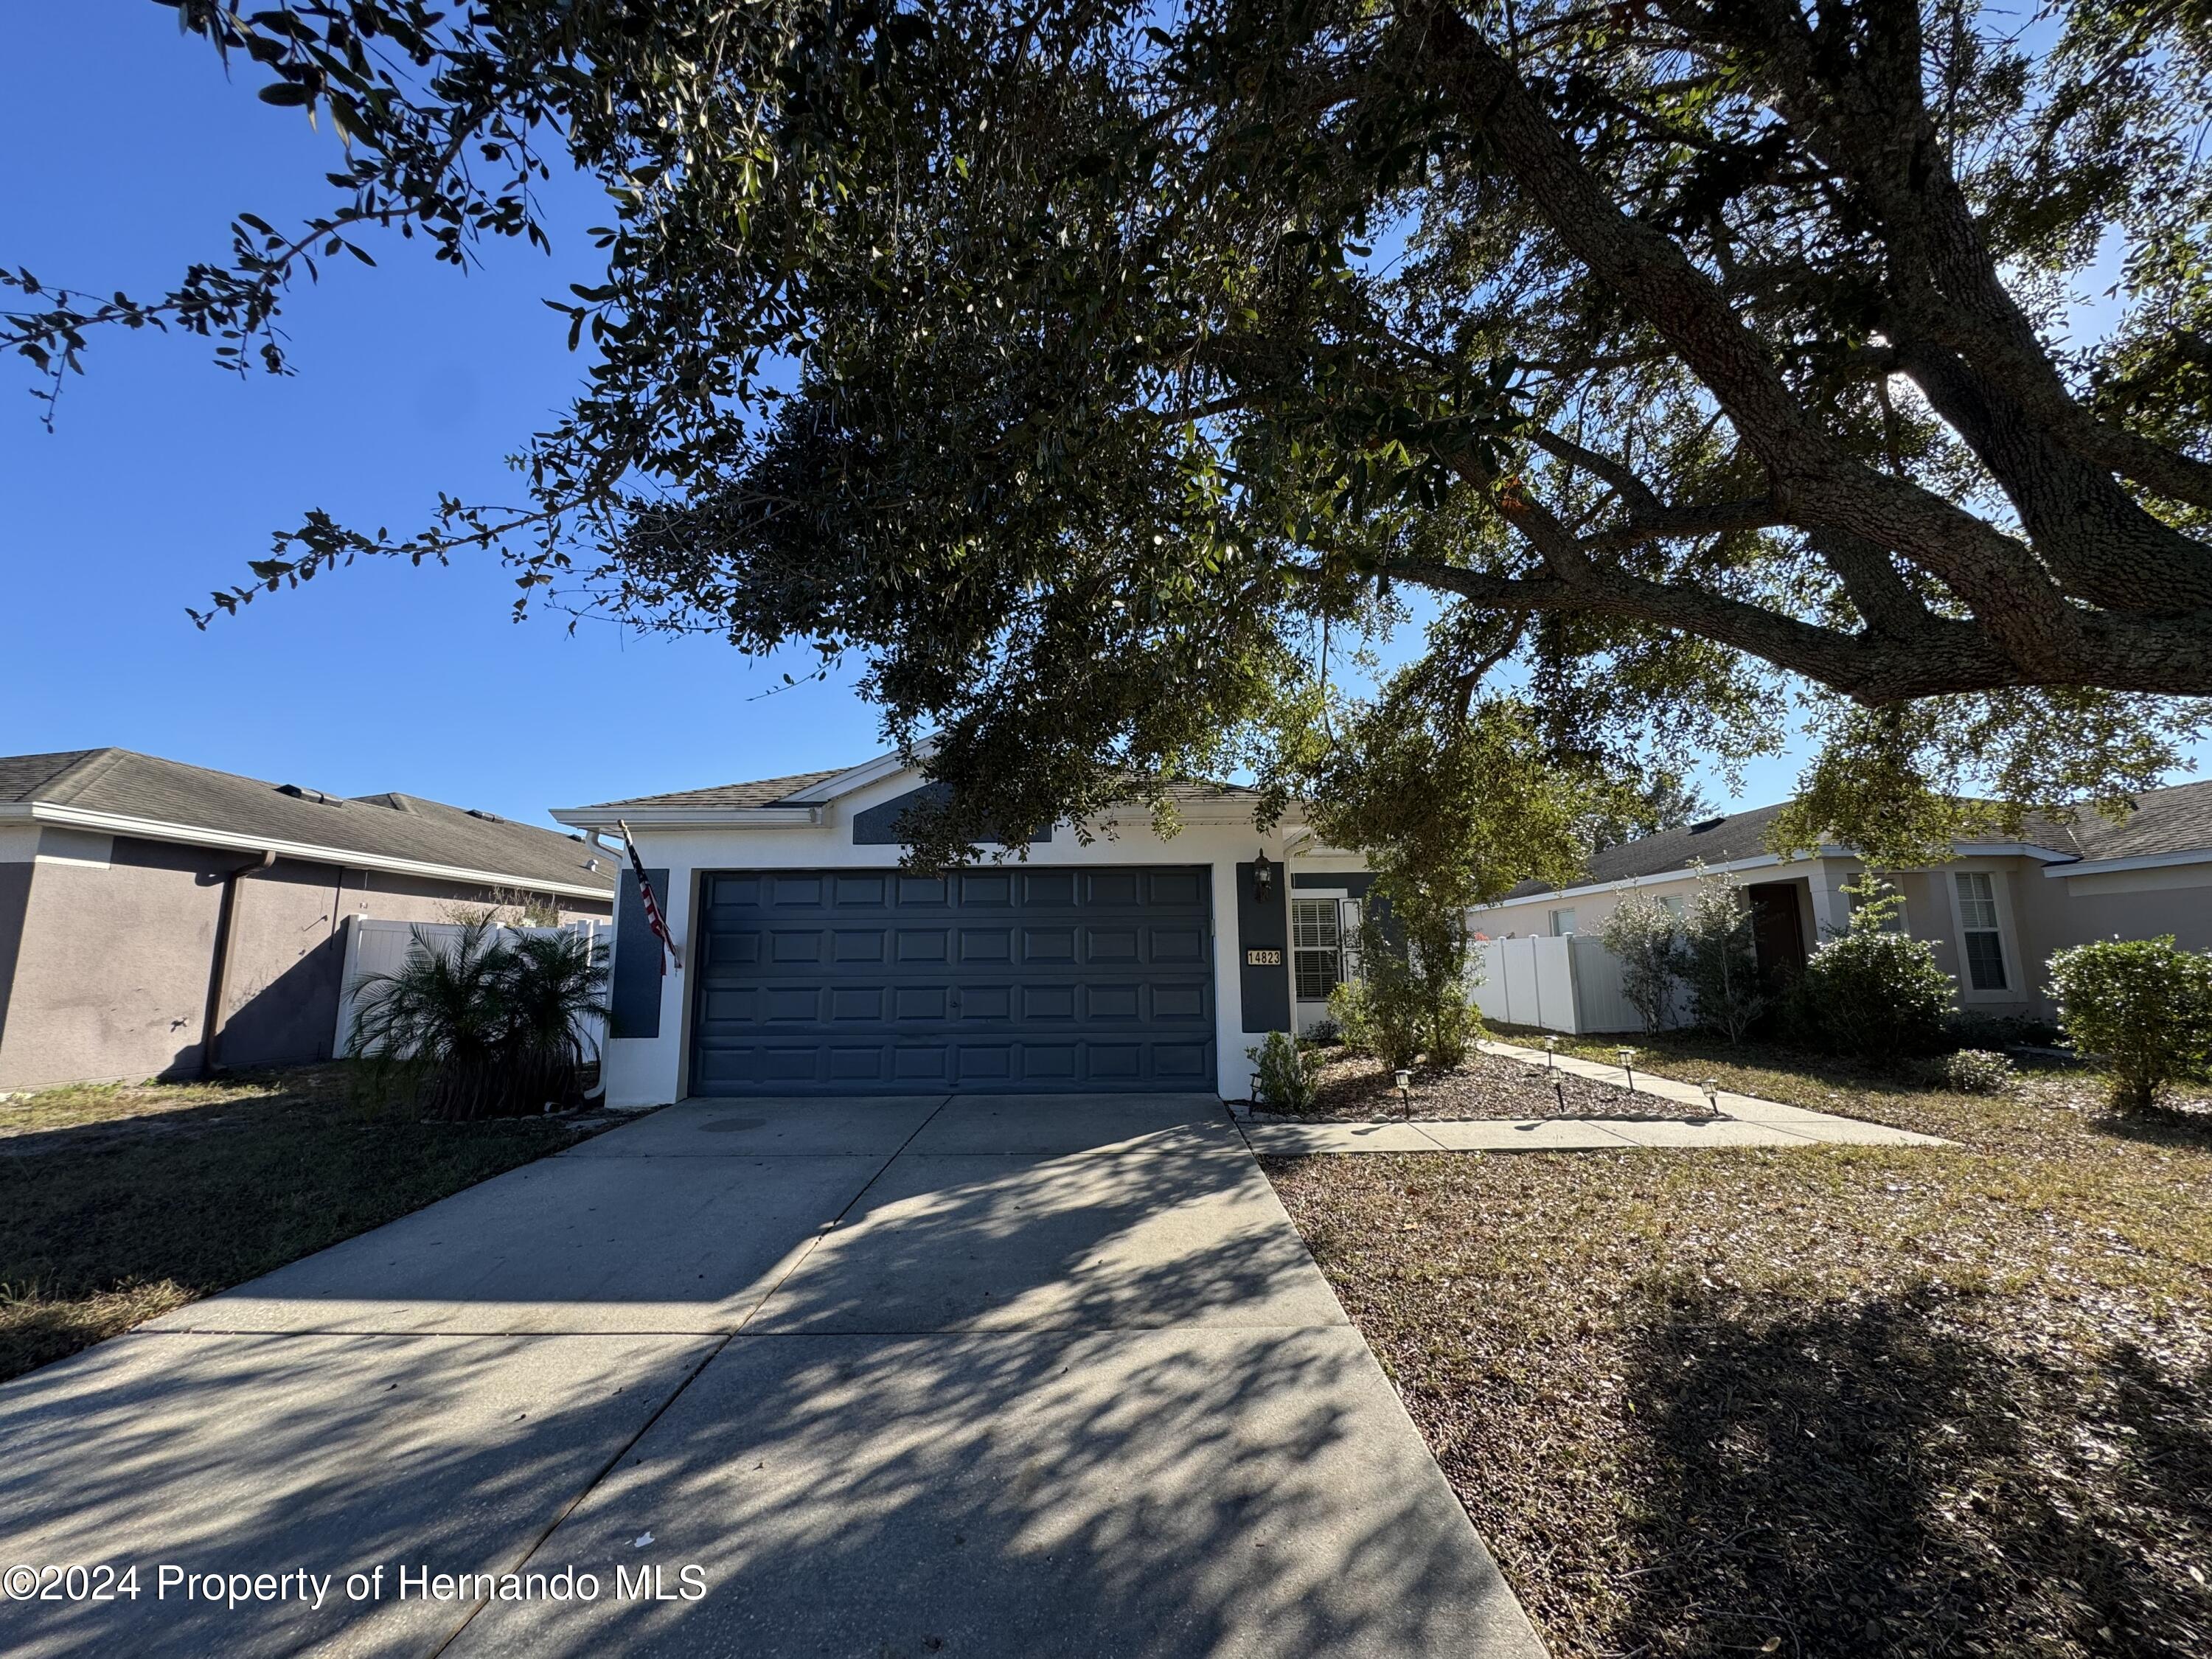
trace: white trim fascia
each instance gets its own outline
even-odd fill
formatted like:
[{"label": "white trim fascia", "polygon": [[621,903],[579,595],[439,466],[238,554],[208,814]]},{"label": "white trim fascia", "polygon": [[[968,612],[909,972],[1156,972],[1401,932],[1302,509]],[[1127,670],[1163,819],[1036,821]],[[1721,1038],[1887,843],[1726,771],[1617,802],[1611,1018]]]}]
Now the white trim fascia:
[{"label": "white trim fascia", "polygon": [[2170,853],[2094,860],[2081,860],[2049,868],[2041,872],[2049,879],[2084,875],[2178,866],[2212,861],[2212,848],[2197,848]]},{"label": "white trim fascia", "polygon": [[505,886],[612,903],[615,890],[501,872],[471,869],[324,845],[249,836],[238,832],[137,817],[35,800],[28,803],[0,803],[0,822],[51,823],[148,840],[241,851],[270,852],[282,857],[341,866],[494,886]]},{"label": "white trim fascia", "polygon": [[[1470,914],[1483,914],[1511,906],[1547,903],[1583,896],[1599,896],[1625,888],[1635,888],[1707,875],[1724,875],[1781,866],[1785,862],[1776,854],[1765,854],[1749,858],[1695,867],[1686,866],[1644,876],[1546,890],[1501,900],[1485,905],[1470,907]],[[1793,864],[1809,864],[1818,858],[1843,855],[1825,848],[1817,855],[1802,855],[1787,861]]]},{"label": "white trim fascia", "polygon": [[[878,757],[785,798],[785,804],[823,805],[911,769],[908,761],[896,750]],[[919,749],[917,758],[926,758],[933,746],[926,744]]]},{"label": "white trim fascia", "polygon": [[[1980,843],[1954,842],[1954,860],[1982,857],[2030,857],[2051,864],[2078,863],[2079,854],[2027,842]],[[1929,866],[1923,868],[1933,869],[1947,866]]]},{"label": "white trim fascia", "polygon": [[625,821],[634,829],[678,830],[762,829],[816,826],[824,823],[824,808],[818,806],[737,807],[716,803],[689,805],[643,808],[592,807],[556,810],[549,814],[557,822],[579,829],[612,829]]}]

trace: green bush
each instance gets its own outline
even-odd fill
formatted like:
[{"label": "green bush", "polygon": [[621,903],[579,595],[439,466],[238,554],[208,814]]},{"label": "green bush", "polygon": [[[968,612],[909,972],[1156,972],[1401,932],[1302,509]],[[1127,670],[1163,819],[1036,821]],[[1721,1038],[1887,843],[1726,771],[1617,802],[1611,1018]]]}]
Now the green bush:
[{"label": "green bush", "polygon": [[1859,907],[1845,933],[1831,936],[1814,951],[1790,995],[1789,1022],[1799,1039],[1817,1048],[1860,1057],[1917,1056],[1940,1053],[1947,1045],[1955,982],[1936,963],[1932,944],[1887,928],[1899,900],[1877,898]]},{"label": "green bush", "polygon": [[1335,1047],[1344,1042],[1344,1036],[1340,1024],[1332,1016],[1326,1016],[1313,1022],[1303,1035],[1304,1041],[1318,1047]]},{"label": "green bush", "polygon": [[1363,967],[1365,977],[1338,985],[1328,1001],[1330,1015],[1339,1022],[1346,1045],[1357,1054],[1374,1059],[1386,1071],[1413,1066],[1421,1049],[1421,1004],[1418,988],[1391,953],[1366,951],[1363,929]]},{"label": "green bush", "polygon": [[1620,892],[1615,907],[1601,925],[1598,935],[1607,949],[1621,963],[1624,995],[1636,1010],[1646,1034],[1656,1032],[1668,1022],[1683,968],[1683,947],[1676,917],[1656,898],[1632,889]]},{"label": "green bush", "polygon": [[2011,1061],[2002,1054],[1985,1049],[1965,1048],[1948,1055],[1942,1062],[1941,1073],[1945,1087],[1964,1094],[1999,1094],[2009,1091],[2016,1080]]},{"label": "green bush", "polygon": [[1741,890],[1723,878],[1701,877],[1682,924],[1681,975],[1691,990],[1693,1021],[1732,1044],[1741,1042],[1769,1006],[1758,972],[1753,919],[1749,904]]},{"label": "green bush", "polygon": [[2122,1111],[2148,1109],[2166,1085],[2203,1066],[2212,1047],[2212,954],[2183,951],[2170,934],[2152,939],[2100,941],[2060,951],[2049,962],[2052,992],[2060,1006],[2060,1025],[2080,1054],[2102,1057],[2112,1069],[2112,1104]]},{"label": "green bush", "polygon": [[1316,1102],[1320,1055],[1282,1031],[1270,1032],[1262,1045],[1247,1048],[1247,1054],[1256,1063],[1257,1077],[1256,1089],[1257,1103],[1275,1109],[1295,1111],[1309,1109]]}]

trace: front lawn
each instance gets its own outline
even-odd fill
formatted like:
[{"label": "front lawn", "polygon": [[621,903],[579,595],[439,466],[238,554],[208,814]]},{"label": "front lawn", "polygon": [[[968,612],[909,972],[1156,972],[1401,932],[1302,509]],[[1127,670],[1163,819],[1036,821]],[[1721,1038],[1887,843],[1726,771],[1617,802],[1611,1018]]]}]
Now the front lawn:
[{"label": "front lawn", "polygon": [[1392,1155],[1268,1160],[1284,1200],[1557,1655],[2102,1655],[2212,1652],[2212,1133],[2191,1122],[2114,1125],[2094,1113],[2094,1079],[2053,1073],[2008,1098],[1966,1097],[1764,1051],[1721,1067],[1708,1055],[1652,1045],[1638,1064],[1747,1092],[1949,1137],[1960,1150],[1813,1147],[1780,1152]]},{"label": "front lawn", "polygon": [[418,1111],[354,1101],[342,1066],[241,1076],[210,1084],[77,1086],[0,1101],[0,1380],[31,1370],[163,1312],[280,1266],[593,1133],[609,1120],[557,1117],[465,1123],[422,1122]]}]

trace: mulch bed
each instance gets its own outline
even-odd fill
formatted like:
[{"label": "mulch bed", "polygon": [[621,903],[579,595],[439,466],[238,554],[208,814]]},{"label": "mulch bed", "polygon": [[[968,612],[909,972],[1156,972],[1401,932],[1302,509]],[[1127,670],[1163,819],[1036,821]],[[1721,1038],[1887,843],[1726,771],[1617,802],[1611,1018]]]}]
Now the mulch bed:
[{"label": "mulch bed", "polygon": [[1474,1052],[1460,1066],[1447,1072],[1423,1065],[1413,1072],[1409,1107],[1401,1107],[1390,1075],[1370,1059],[1340,1052],[1322,1069],[1318,1101],[1308,1112],[1278,1115],[1302,1121],[1437,1121],[1476,1119],[1515,1120],[1586,1118],[1703,1120],[1707,1115],[1701,1107],[1600,1083],[1589,1079]]}]

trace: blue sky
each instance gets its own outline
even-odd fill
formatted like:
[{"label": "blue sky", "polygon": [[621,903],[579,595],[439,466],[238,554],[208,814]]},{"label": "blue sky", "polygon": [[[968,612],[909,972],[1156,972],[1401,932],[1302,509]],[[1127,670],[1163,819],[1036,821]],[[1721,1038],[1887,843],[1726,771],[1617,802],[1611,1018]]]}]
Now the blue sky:
[{"label": "blue sky", "polygon": [[[555,255],[502,244],[466,276],[432,263],[421,244],[371,243],[377,270],[344,259],[295,296],[286,321],[297,375],[240,379],[215,369],[206,342],[145,335],[98,338],[49,435],[11,359],[0,380],[0,754],[118,744],[176,759],[350,794],[394,788],[535,821],[550,807],[845,763],[882,747],[875,714],[842,681],[761,696],[811,660],[755,662],[714,641],[625,636],[607,623],[510,623],[511,580],[488,557],[445,569],[361,565],[198,630],[185,614],[265,551],[269,531],[319,505],[350,522],[408,531],[423,523],[439,490],[479,501],[517,498],[502,459],[567,400],[580,368],[544,298],[596,273],[580,230],[597,221],[589,191],[574,185],[556,198]],[[280,226],[322,204],[335,142],[228,81],[214,54],[148,0],[76,0],[16,10],[0,80],[0,262],[73,287],[159,292],[191,258],[222,255],[231,216],[251,210]],[[1746,805],[1786,795],[1802,761],[1794,753],[1753,767],[1741,793]]]}]

